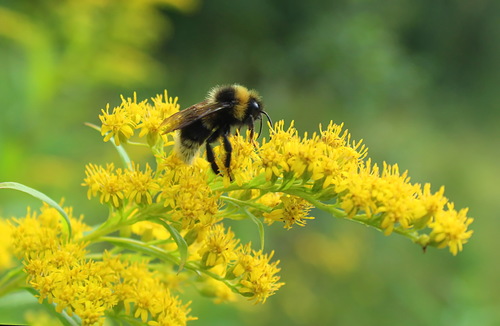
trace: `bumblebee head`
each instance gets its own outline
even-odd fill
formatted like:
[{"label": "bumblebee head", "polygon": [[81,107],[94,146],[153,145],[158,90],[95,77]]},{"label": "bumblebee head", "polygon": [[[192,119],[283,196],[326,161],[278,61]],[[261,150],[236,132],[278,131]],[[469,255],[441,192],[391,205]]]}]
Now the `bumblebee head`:
[{"label": "bumblebee head", "polygon": [[231,108],[232,112],[232,115],[240,124],[248,126],[252,131],[256,120],[262,120],[262,115],[265,115],[270,122],[272,122],[268,114],[264,110],[262,101],[260,95],[254,90],[250,90],[243,86],[238,84],[231,85],[214,88],[209,94],[207,99],[211,102],[223,104]]},{"label": "bumblebee head", "polygon": [[259,136],[262,130],[262,115],[265,115],[269,122],[272,124],[272,121],[269,116],[264,110],[263,104],[261,98],[257,92],[253,90],[247,90],[248,94],[248,98],[246,101],[246,111],[245,117],[242,124],[246,124],[253,133],[254,123],[256,120],[260,120],[260,126],[258,136]]}]

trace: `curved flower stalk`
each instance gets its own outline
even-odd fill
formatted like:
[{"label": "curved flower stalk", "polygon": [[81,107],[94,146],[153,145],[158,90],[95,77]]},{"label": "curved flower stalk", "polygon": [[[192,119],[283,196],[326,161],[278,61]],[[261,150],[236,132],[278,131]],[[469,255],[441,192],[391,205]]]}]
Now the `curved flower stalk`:
[{"label": "curved flower stalk", "polygon": [[[281,222],[284,228],[303,227],[313,218],[309,213],[313,206],[335,217],[355,221],[381,231],[386,235],[397,233],[424,247],[447,248],[455,256],[473,234],[468,228],[472,220],[465,209],[457,210],[444,195],[444,187],[433,193],[429,184],[411,183],[407,172],[400,172],[397,165],[375,165],[367,156],[367,148],[360,142],[353,141],[348,131],[332,122],[312,134],[300,135],[291,122],[287,127],[282,120],[271,126],[270,138],[259,144],[247,134],[237,133],[229,138],[233,148],[229,171],[223,170],[222,175],[214,175],[207,161],[199,156],[191,166],[184,163],[175,154],[174,133],[163,135],[160,126],[163,120],[179,110],[179,104],[165,93],[147,101],[137,102],[137,97],[122,99],[122,104],[110,110],[109,105],[99,116],[103,126],[94,128],[100,130],[104,140],[112,142],[118,148],[124,164],[119,168],[112,163],[102,166],[90,163],[86,166],[83,186],[87,187],[89,199],[96,198],[109,208],[109,216],[99,226],[88,226],[81,218],[75,218],[70,207],[66,209],[72,232],[67,237],[59,211],[45,204],[39,214],[29,211],[25,217],[11,220],[8,228],[11,241],[10,252],[23,262],[15,272],[7,274],[0,286],[26,282],[41,302],[53,304],[66,324],[79,323],[85,325],[102,324],[106,317],[124,320],[136,319],[151,325],[184,325],[195,318],[190,316],[189,303],[182,303],[176,293],[184,287],[194,285],[202,294],[213,297],[215,302],[232,301],[239,295],[257,303],[263,303],[285,284],[279,278],[279,261],[273,259],[274,252],[264,250],[264,225]],[[250,219],[256,223],[261,237],[260,248],[242,242],[231,229],[224,226],[224,219]],[[155,165],[131,162],[122,144],[149,146]],[[222,146],[214,147],[216,163],[222,167],[226,156]],[[110,250],[101,252],[92,244],[107,242]],[[9,264],[14,264],[12,259],[3,260]]]}]

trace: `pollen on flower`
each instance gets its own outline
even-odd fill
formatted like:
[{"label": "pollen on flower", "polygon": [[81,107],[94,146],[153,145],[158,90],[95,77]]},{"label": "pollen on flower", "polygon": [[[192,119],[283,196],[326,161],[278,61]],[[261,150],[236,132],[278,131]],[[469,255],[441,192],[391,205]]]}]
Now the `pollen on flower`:
[{"label": "pollen on flower", "polygon": [[300,141],[299,137],[297,135],[297,131],[293,126],[294,122],[292,121],[289,127],[285,132],[284,127],[284,121],[280,119],[271,130],[271,137],[269,141],[263,140],[263,144],[259,147],[259,156],[262,163],[257,163],[262,166],[265,172],[266,180],[270,181],[273,180],[275,181],[277,177],[281,176],[283,171],[290,171],[290,167],[287,160],[288,160],[290,155],[286,155],[285,147],[292,148]]}]

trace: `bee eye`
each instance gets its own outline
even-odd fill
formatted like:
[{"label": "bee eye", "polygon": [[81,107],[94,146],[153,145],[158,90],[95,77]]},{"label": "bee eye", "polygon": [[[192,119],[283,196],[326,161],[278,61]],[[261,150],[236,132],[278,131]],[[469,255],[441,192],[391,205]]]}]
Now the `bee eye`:
[{"label": "bee eye", "polygon": [[251,100],[249,104],[249,109],[253,111],[260,111],[260,106],[258,102],[254,100]]}]

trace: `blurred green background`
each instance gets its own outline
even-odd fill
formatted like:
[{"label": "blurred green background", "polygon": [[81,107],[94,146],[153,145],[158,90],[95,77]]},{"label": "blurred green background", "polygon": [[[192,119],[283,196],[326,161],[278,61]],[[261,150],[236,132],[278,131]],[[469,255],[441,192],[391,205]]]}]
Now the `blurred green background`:
[{"label": "blurred green background", "polygon": [[[319,123],[343,122],[355,139],[364,139],[375,162],[399,163],[401,170],[409,170],[413,182],[431,182],[435,191],[445,184],[447,196],[460,208],[469,207],[475,233],[463,252],[455,258],[445,250],[430,249],[425,253],[416,245],[397,235],[388,237],[348,221],[334,219],[314,210],[308,226],[287,231],[276,225],[267,229],[266,246],[281,260],[283,288],[264,305],[254,306],[247,302],[218,305],[187,290],[185,297],[193,295],[193,315],[201,318],[194,325],[500,325],[499,242],[500,163],[500,101],[497,94],[500,83],[500,2],[495,0],[416,1],[412,0],[384,1],[359,0],[296,2],[286,1],[156,0],[114,1],[68,0],[0,1],[0,181],[16,181],[39,190],[74,207],[77,214],[84,214],[89,222],[101,221],[106,214],[97,201],[88,201],[82,183],[85,164],[119,161],[112,145],[103,143],[99,134],[82,124],[86,122],[98,123],[99,109],[120,104],[119,95],[132,96],[136,90],[140,100],[168,90],[170,95],[179,97],[182,108],[201,100],[213,85],[237,82],[260,91],[272,119],[294,120],[299,131],[316,131]],[[27,205],[37,208],[40,204],[26,195],[5,190],[0,192],[0,216],[23,216]],[[22,296],[0,303],[0,317],[17,318],[35,302]],[[243,237],[257,237],[253,224],[242,222],[235,232]],[[132,153],[143,161],[148,153],[139,151]]]}]

